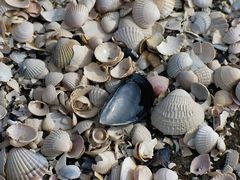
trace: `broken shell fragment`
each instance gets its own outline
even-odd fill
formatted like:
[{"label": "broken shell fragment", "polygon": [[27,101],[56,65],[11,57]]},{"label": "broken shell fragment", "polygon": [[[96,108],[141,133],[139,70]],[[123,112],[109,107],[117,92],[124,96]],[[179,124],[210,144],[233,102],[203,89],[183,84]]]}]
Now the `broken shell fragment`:
[{"label": "broken shell fragment", "polygon": [[192,71],[191,70],[187,71],[182,71],[177,75],[176,80],[180,85],[182,87],[184,88],[182,89],[189,90],[190,88],[192,83],[194,83],[198,82],[198,78],[196,74]]},{"label": "broken shell fragment", "polygon": [[169,79],[163,76],[160,76],[156,74],[152,75],[149,75],[147,78],[147,79],[150,83],[151,84],[155,94],[157,96],[161,95],[161,94],[166,92],[169,86]]},{"label": "broken shell fragment", "polygon": [[37,116],[45,116],[47,113],[48,115],[49,109],[48,105],[41,101],[30,101],[28,105],[28,110],[33,114]]},{"label": "broken shell fragment", "polygon": [[85,150],[84,142],[84,138],[83,140],[82,136],[78,135],[74,135],[71,137],[72,143],[72,147],[71,149],[67,154],[68,157],[78,159],[81,157]]},{"label": "broken shell fragment", "polygon": [[164,19],[171,14],[174,8],[176,2],[174,1],[176,0],[154,0],[154,1],[156,4],[160,12],[161,18],[162,19]]},{"label": "broken shell fragment", "polygon": [[239,152],[235,150],[232,149],[228,150],[228,151],[225,162],[223,172],[227,169],[227,166],[230,166],[233,170],[237,167],[239,159]]},{"label": "broken shell fragment", "polygon": [[210,158],[208,154],[203,154],[201,155],[200,155],[194,158],[191,163],[190,168],[190,172],[196,175],[202,175],[209,171],[211,166],[211,163]]},{"label": "broken shell fragment", "polygon": [[6,65],[2,62],[0,62],[0,70],[1,68],[0,75],[0,80],[1,82],[5,82],[9,81],[12,77],[12,74],[11,67]]},{"label": "broken shell fragment", "polygon": [[28,8],[30,4],[30,0],[5,0],[6,3],[11,6],[17,8]]},{"label": "broken shell fragment", "polygon": [[158,170],[154,175],[154,180],[161,180],[159,179],[164,180],[171,180],[169,179],[174,180],[178,180],[178,176],[177,173],[169,169],[166,168],[162,168]]},{"label": "broken shell fragment", "polygon": [[84,67],[84,75],[85,75],[87,79],[91,80],[91,81],[100,83],[105,82],[109,79],[109,75],[107,71],[107,67],[101,66],[99,64],[95,63],[92,63],[88,64],[88,65]]},{"label": "broken shell fragment", "polygon": [[14,40],[15,40],[21,43],[31,41],[33,38],[34,31],[34,27],[33,24],[27,21],[20,23],[13,26],[11,32]]}]

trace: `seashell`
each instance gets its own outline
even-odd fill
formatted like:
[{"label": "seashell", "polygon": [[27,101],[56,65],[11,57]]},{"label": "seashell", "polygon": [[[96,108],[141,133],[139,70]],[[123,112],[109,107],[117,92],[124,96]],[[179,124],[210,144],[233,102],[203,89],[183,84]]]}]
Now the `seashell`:
[{"label": "seashell", "polygon": [[11,30],[11,32],[13,39],[21,43],[31,41],[33,38],[34,31],[34,27],[33,24],[27,21],[20,23],[13,26]]},{"label": "seashell", "polygon": [[39,153],[36,153],[27,149],[23,148],[12,148],[8,154],[8,156],[6,164],[6,171],[7,179],[12,180],[20,179],[18,180],[31,179],[37,177],[42,177],[47,173],[48,169],[48,162],[46,158]]},{"label": "seashell", "polygon": [[199,56],[199,57],[204,63],[208,63],[212,61],[215,58],[216,54],[216,50],[215,50],[213,45],[211,43],[205,42],[203,43],[197,42],[192,45],[192,48],[195,54]]},{"label": "seashell", "polygon": [[218,151],[220,152],[218,153],[222,153],[226,151],[226,145],[222,137],[219,137],[217,141],[217,146],[216,146]]},{"label": "seashell", "polygon": [[38,133],[39,132],[35,129],[29,126],[23,124],[17,123],[18,124],[14,124],[7,128],[6,132],[7,134],[10,139],[10,144],[15,147],[21,147],[26,145],[32,142],[37,139]]},{"label": "seashell", "polygon": [[151,37],[147,38],[146,42],[147,46],[150,51],[155,52],[157,48],[158,45],[162,42],[164,38],[162,34],[158,32],[156,33],[154,33]]},{"label": "seashell", "polygon": [[156,154],[155,152],[154,155],[151,161],[152,166],[155,167],[161,165],[164,167],[167,167],[170,163],[170,157],[171,153],[169,149],[167,148],[165,148],[157,150]]},{"label": "seashell", "polygon": [[192,31],[197,34],[201,34],[206,33],[209,28],[211,24],[211,19],[209,15],[205,12],[196,12],[191,18],[192,23],[191,26]]},{"label": "seashell", "polygon": [[25,75],[23,76],[28,79],[36,78],[43,73],[46,67],[45,63],[42,60],[38,59],[25,59],[21,65],[20,68],[20,72]]},{"label": "seashell", "polygon": [[94,122],[89,120],[83,120],[85,121],[81,121],[74,127],[73,132],[77,131],[79,135],[80,134],[81,134],[91,128]]},{"label": "seashell", "polygon": [[202,67],[195,70],[194,71],[194,72],[196,75],[198,79],[199,83],[206,85],[210,85],[211,84],[213,80],[212,75],[213,75],[213,71],[206,66],[205,65],[203,66]]},{"label": "seashell", "polygon": [[[46,124],[49,125],[50,125],[50,127],[48,126],[49,129],[53,128],[52,127],[56,130],[60,129],[64,130],[68,130],[72,128],[73,126],[73,122],[72,118],[69,117],[69,116],[62,114],[57,111],[52,112],[47,114],[45,119],[43,120],[46,121],[50,121]],[[54,124],[54,128],[52,124],[52,123],[53,122]]]},{"label": "seashell", "polygon": [[12,76],[12,74],[11,67],[6,65],[2,62],[0,62],[0,70],[1,68],[0,75],[0,81],[2,82],[6,82],[10,80]]},{"label": "seashell", "polygon": [[92,167],[93,170],[99,173],[104,174],[105,174],[118,162],[116,158],[115,159],[115,154],[111,151],[106,151],[102,153],[101,153],[96,156],[95,160],[97,164],[93,164]]},{"label": "seashell", "polygon": [[42,10],[41,15],[43,18],[45,20],[49,22],[58,22],[63,20],[65,12],[65,8],[54,8],[56,9],[51,8],[49,9],[45,10],[47,11],[43,11]]},{"label": "seashell", "polygon": [[188,71],[182,71],[177,75],[176,80],[180,85],[182,87],[184,88],[182,89],[189,90],[190,88],[192,83],[198,82],[198,78],[196,74],[192,71],[190,70]]},{"label": "seashell", "polygon": [[97,37],[93,37],[89,39],[88,42],[89,47],[93,50],[95,50],[96,47],[103,43],[103,40],[101,38]]},{"label": "seashell", "polygon": [[0,152],[0,175],[5,177],[6,175],[5,171],[5,167],[7,159],[7,155],[6,150],[5,148],[2,148]]},{"label": "seashell", "polygon": [[194,158],[191,163],[190,168],[190,172],[196,175],[202,175],[209,171],[211,166],[211,163],[210,158],[208,154],[203,154],[201,155],[200,155]]},{"label": "seashell", "polygon": [[88,17],[89,10],[88,9],[84,4],[77,4],[75,1],[75,4],[72,0],[66,7],[66,11],[64,17],[64,23],[68,26],[72,28],[78,28],[82,27],[85,22],[87,21]]},{"label": "seashell", "polygon": [[159,55],[152,53],[148,53],[147,58],[147,60],[152,67],[157,68],[159,65],[160,67],[161,61],[161,59]]},{"label": "seashell", "polygon": [[72,143],[69,134],[65,131],[59,130],[55,130],[57,131],[52,131],[43,141],[43,143],[41,149],[41,153],[45,156],[51,157],[55,157],[63,153],[69,152],[71,149],[72,147]]},{"label": "seashell", "polygon": [[139,167],[138,165],[134,171],[134,176],[133,174],[134,179],[141,180],[152,180],[153,177],[151,176],[153,176],[151,171],[147,166],[139,165]]},{"label": "seashell", "polygon": [[151,134],[149,130],[144,126],[143,125],[138,123],[139,124],[135,124],[131,132],[131,134],[132,144],[135,145],[138,143],[140,143],[144,141],[149,141],[153,138],[151,138]]},{"label": "seashell", "polygon": [[[193,101],[193,100],[189,94],[185,91],[181,89],[176,89],[169,94],[158,104],[154,107],[152,112],[151,119],[152,125],[165,134],[174,135],[180,135],[185,133],[190,130],[195,128],[199,125],[204,121],[204,112],[200,105]],[[178,109],[181,107],[181,110]]]},{"label": "seashell", "polygon": [[75,179],[80,177],[81,172],[78,166],[74,165],[66,165],[59,169],[58,174],[59,172],[58,176],[59,175],[65,179]]},{"label": "seashell", "polygon": [[54,130],[55,128],[55,124],[53,120],[54,119],[49,118],[45,118],[42,123],[42,130],[50,132]]},{"label": "seashell", "polygon": [[58,100],[57,99],[57,92],[54,86],[50,84],[51,85],[48,85],[45,89],[42,94],[42,100],[46,103],[50,105],[55,105],[59,104]]},{"label": "seashell", "polygon": [[37,101],[30,101],[28,105],[28,110],[33,114],[37,116],[44,116],[49,112],[49,108],[48,105],[41,101],[35,100]]},{"label": "seashell", "polygon": [[30,4],[30,0],[5,0],[6,3],[11,6],[17,8],[28,8]]},{"label": "seashell", "polygon": [[212,0],[193,0],[194,5],[198,6],[200,8],[207,8],[212,6]]},{"label": "seashell", "polygon": [[129,125],[122,126],[110,127],[107,131],[109,135],[109,137],[111,140],[115,140],[115,141],[120,139],[124,137],[125,136],[129,136],[133,128],[133,124],[129,124]]},{"label": "seashell", "polygon": [[108,92],[101,88],[97,87],[93,87],[89,94],[89,98],[90,100],[95,106],[100,107],[102,106],[109,95]]},{"label": "seashell", "polygon": [[154,178],[152,179],[157,180],[161,180],[159,179],[164,180],[171,180],[169,179],[174,180],[178,180],[178,176],[176,172],[166,168],[162,168],[160,169],[154,174]]},{"label": "seashell", "polygon": [[222,88],[220,89],[229,91],[233,86],[237,84],[237,83],[240,79],[240,70],[236,68],[228,66],[224,66],[217,69],[213,72],[213,80],[216,86]]},{"label": "seashell", "polygon": [[104,0],[97,0],[95,6],[97,11],[101,13],[104,13],[117,10],[122,4],[123,3],[119,0],[112,0],[108,1]]},{"label": "seashell", "polygon": [[216,92],[214,96],[214,105],[217,106],[228,106],[232,104],[233,102],[231,95],[228,91],[224,90],[220,90]]},{"label": "seashell", "polygon": [[153,1],[137,0],[135,2],[134,0],[132,11],[132,16],[136,24],[142,28],[151,28],[155,22],[159,19],[160,19],[160,13],[157,6]]},{"label": "seashell", "polygon": [[210,69],[214,71],[215,69],[216,71],[216,69],[221,67],[221,65],[218,60],[214,60],[207,64],[207,65]]},{"label": "seashell", "polygon": [[200,126],[196,134],[195,139],[195,147],[198,153],[200,154],[204,154],[209,152],[213,149],[217,142],[219,136],[210,126],[204,125],[202,126]]},{"label": "seashell", "polygon": [[102,18],[100,24],[101,22],[101,26],[106,33],[110,33],[116,30],[118,26],[120,17],[119,12],[108,12],[110,13],[106,13]]},{"label": "seashell", "polygon": [[46,87],[50,85],[56,86],[57,85],[61,82],[63,78],[63,74],[59,72],[50,72],[46,75],[45,80],[45,85]]},{"label": "seashell", "polygon": [[79,43],[77,41],[68,39],[66,38],[60,38],[57,43],[55,47],[54,48],[52,55],[52,60],[55,65],[60,68],[64,68],[65,66],[69,65],[74,55],[73,46],[75,45],[79,45]]},{"label": "seashell", "polygon": [[149,63],[147,60],[148,54],[149,54],[148,51],[144,51],[140,56],[136,63],[137,64],[137,68],[138,67],[142,70],[144,70],[148,68],[150,64]]},{"label": "seashell", "polygon": [[85,150],[84,141],[82,137],[83,136],[78,135],[74,135],[71,137],[72,143],[73,144],[71,150],[67,153],[68,157],[78,159],[81,157]]},{"label": "seashell", "polygon": [[228,44],[233,44],[239,41],[240,39],[240,26],[235,26],[237,27],[232,27],[224,34],[223,38],[223,42],[227,43]]},{"label": "seashell", "polygon": [[5,1],[1,1],[0,4],[0,15],[3,16],[6,12],[11,10],[15,10],[16,8],[7,4]]},{"label": "seashell", "polygon": [[129,157],[125,158],[121,165],[120,180],[130,180],[132,179],[134,174],[134,170],[135,170],[137,166],[133,158]]},{"label": "seashell", "polygon": [[1,120],[7,115],[7,111],[6,108],[1,105],[0,106],[0,120]]},{"label": "seashell", "polygon": [[74,72],[67,72],[69,73],[65,73],[63,76],[62,85],[63,83],[63,85],[66,90],[72,90],[76,88],[79,83],[81,79],[80,75],[78,73]]},{"label": "seashell", "polygon": [[227,166],[229,166],[233,169],[235,169],[237,167],[239,159],[239,152],[235,150],[231,149],[229,150],[228,151],[225,162],[223,172],[227,169]]},{"label": "seashell", "polygon": [[91,11],[94,6],[96,2],[96,0],[84,0],[79,2],[82,3],[88,8],[89,12]]},{"label": "seashell", "polygon": [[173,55],[179,52],[180,52],[181,49],[185,43],[186,38],[185,37],[184,35],[178,35],[177,37],[171,36],[167,36],[166,40],[161,42],[157,47],[158,52],[164,55],[169,55],[167,56]]},{"label": "seashell", "polygon": [[110,93],[114,92],[119,86],[121,82],[121,80],[117,79],[111,78],[109,81],[105,82],[105,89]]},{"label": "seashell", "polygon": [[108,139],[109,136],[106,130],[102,128],[93,128],[91,131],[91,135],[90,140],[93,145],[96,144],[96,145],[105,143]]},{"label": "seashell", "polygon": [[167,67],[167,72],[170,77],[175,78],[181,71],[188,70],[190,69],[193,63],[192,59],[191,58],[188,53],[184,52],[180,52],[180,53],[175,54],[169,59]]},{"label": "seashell", "polygon": [[144,39],[144,36],[140,29],[135,27],[123,27],[115,31],[114,35],[113,35],[116,40],[119,41],[123,42],[127,47],[132,49],[136,51],[138,50],[140,42]]},{"label": "seashell", "polygon": [[176,0],[154,0],[154,2],[157,6],[159,10],[161,15],[161,19],[164,19],[169,16],[172,12],[174,8],[176,2],[174,1]]},{"label": "seashell", "polygon": [[118,64],[112,69],[111,69],[110,73],[113,78],[120,79],[124,78],[131,75],[135,70],[135,64],[132,60],[131,57],[127,57],[129,58],[125,58]]},{"label": "seashell", "polygon": [[228,52],[232,54],[239,54],[240,52],[240,42],[236,42],[236,43],[230,45],[228,49]]},{"label": "seashell", "polygon": [[109,179],[114,180],[120,180],[121,166],[120,165],[116,165],[111,168],[111,172],[108,177]]},{"label": "seashell", "polygon": [[236,180],[237,178],[235,174],[233,173],[227,173],[225,174],[219,174],[217,175],[213,178],[210,180]]},{"label": "seashell", "polygon": [[219,11],[215,11],[210,13],[211,21],[211,28],[213,29],[215,29],[219,30],[222,35],[224,35],[226,31],[228,31],[229,26],[228,22],[226,18],[226,15]]},{"label": "seashell", "polygon": [[88,65],[84,67],[84,75],[85,75],[87,79],[91,80],[91,81],[100,83],[105,82],[109,79],[109,76],[107,71],[107,67],[101,66],[96,63],[92,63],[88,64]]},{"label": "seashell", "polygon": [[94,54],[97,60],[104,64],[113,66],[117,64],[120,60],[121,61],[124,55],[124,53],[122,52],[120,47],[115,44],[111,42],[105,42],[107,43],[103,43],[96,47]]}]

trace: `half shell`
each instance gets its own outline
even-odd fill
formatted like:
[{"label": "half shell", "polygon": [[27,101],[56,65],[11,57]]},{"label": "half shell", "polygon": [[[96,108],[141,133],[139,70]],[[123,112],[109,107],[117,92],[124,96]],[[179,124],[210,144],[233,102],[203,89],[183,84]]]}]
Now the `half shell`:
[{"label": "half shell", "polygon": [[132,144],[135,145],[138,143],[145,141],[149,141],[153,138],[151,138],[151,134],[150,132],[144,125],[140,124],[135,124],[131,132],[131,134]]},{"label": "half shell", "polygon": [[208,63],[212,61],[215,57],[216,55],[216,51],[214,47],[211,43],[205,42],[203,43],[198,42],[194,43],[192,47],[195,54],[199,56],[199,57],[204,63]]},{"label": "half shell", "polygon": [[193,32],[197,34],[201,34],[207,32],[207,31],[209,28],[211,24],[211,19],[209,15],[205,12],[196,12],[191,18],[192,23],[191,26]]},{"label": "half shell", "polygon": [[108,92],[101,88],[97,87],[93,87],[89,94],[89,98],[90,100],[95,106],[100,107],[102,106],[109,95]]},{"label": "half shell", "polygon": [[210,158],[208,154],[203,154],[201,155],[200,155],[194,158],[191,163],[190,168],[190,172],[196,175],[202,175],[209,171],[211,166],[211,163]]},{"label": "half shell", "polygon": [[190,88],[192,83],[198,82],[198,78],[196,74],[192,71],[190,70],[188,71],[182,71],[177,75],[176,80],[180,85],[182,87],[184,88],[182,89],[189,90]]},{"label": "half shell", "polygon": [[109,76],[107,71],[107,67],[101,66],[99,64],[95,63],[92,63],[88,64],[88,65],[84,67],[84,75],[85,75],[87,79],[91,80],[91,81],[100,83],[105,82],[109,79]]},{"label": "half shell", "polygon": [[147,79],[150,83],[151,84],[153,89],[156,96],[163,95],[167,90],[169,86],[169,79],[163,76],[159,76],[158,74],[152,74],[154,75],[149,75],[147,78]]},{"label": "half shell", "polygon": [[6,108],[1,105],[0,106],[0,120],[1,120],[7,115],[7,111]]},{"label": "half shell", "polygon": [[128,157],[126,158],[125,158],[121,165],[120,180],[131,180],[133,179],[134,171],[135,170],[137,166],[134,160],[132,159],[134,158]]},{"label": "half shell", "polygon": [[223,42],[224,42],[228,44],[232,44],[238,42],[240,39],[240,26],[235,26],[237,27],[233,27],[228,30],[224,35],[223,38]]},{"label": "half shell", "polygon": [[227,168],[229,165],[233,170],[237,167],[239,159],[239,152],[236,150],[230,149],[227,154],[226,159],[224,166],[223,173]]},{"label": "half shell", "polygon": [[34,28],[33,24],[27,21],[20,23],[13,26],[11,31],[13,39],[21,43],[24,42],[31,41],[33,39],[34,29]]},{"label": "half shell", "polygon": [[116,31],[114,30],[118,27],[120,16],[119,17],[119,12],[108,12],[110,13],[106,13],[101,20],[101,26],[106,33],[110,33],[114,31]]},{"label": "half shell", "polygon": [[158,170],[154,175],[154,180],[178,180],[178,177],[177,173],[169,169],[166,168],[162,168]]},{"label": "half shell", "polygon": [[49,108],[48,105],[41,101],[30,101],[28,105],[28,110],[33,114],[37,116],[44,116],[49,112]]},{"label": "half shell", "polygon": [[109,12],[112,11],[116,10],[121,6],[122,2],[119,0],[107,0],[109,1],[103,0],[97,0],[96,3],[96,10],[100,12],[101,13]]},{"label": "half shell", "polygon": [[48,85],[43,91],[42,96],[42,100],[46,103],[50,105],[55,105],[59,104],[57,97],[57,92],[54,86],[52,85]]},{"label": "half shell", "polygon": [[63,80],[62,81],[63,85],[66,90],[72,90],[76,88],[79,83],[81,79],[80,75],[78,73],[74,72],[67,72],[69,73],[65,73],[63,76]]},{"label": "half shell", "polygon": [[171,14],[174,8],[176,2],[174,1],[176,0],[154,0],[154,1],[156,4],[160,12],[161,18],[162,19],[164,19]]},{"label": "half shell", "polygon": [[224,90],[220,90],[216,92],[214,96],[214,105],[217,106],[228,106],[232,104],[233,102],[232,96],[231,95],[228,91]]},{"label": "half shell", "polygon": [[62,80],[63,78],[63,74],[59,72],[50,72],[46,75],[45,80],[45,85],[46,87],[51,84],[51,85],[55,86],[59,84]]}]

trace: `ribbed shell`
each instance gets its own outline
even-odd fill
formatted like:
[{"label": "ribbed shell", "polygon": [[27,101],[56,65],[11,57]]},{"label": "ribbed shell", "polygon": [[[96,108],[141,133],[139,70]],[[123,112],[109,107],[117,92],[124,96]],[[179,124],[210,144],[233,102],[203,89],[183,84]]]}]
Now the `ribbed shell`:
[{"label": "ribbed shell", "polygon": [[240,39],[240,26],[235,26],[237,27],[233,27],[228,30],[224,35],[223,38],[223,42],[224,42],[228,44],[232,44],[238,42]]},{"label": "ribbed shell", "polygon": [[6,169],[7,179],[12,180],[28,180],[35,177],[43,177],[47,171],[48,169],[48,162],[46,158],[40,154],[29,150],[24,148],[12,148],[8,154],[6,166]]},{"label": "ribbed shell", "polygon": [[212,5],[212,0],[193,0],[193,3],[197,6],[201,8],[205,8],[213,6]]},{"label": "ribbed shell", "polygon": [[63,78],[63,74],[59,72],[49,72],[47,76],[45,78],[45,86],[49,86],[50,84],[54,86],[55,86],[61,82]]},{"label": "ribbed shell", "polygon": [[213,71],[209,68],[207,66],[203,66],[203,67],[196,69],[194,72],[198,78],[199,83],[206,85],[207,85],[211,84],[213,80],[212,79]]},{"label": "ribbed shell", "polygon": [[94,87],[94,89],[93,87],[89,94],[89,98],[90,100],[95,106],[100,107],[102,106],[109,95],[107,91],[103,89],[98,87]]},{"label": "ribbed shell", "polygon": [[160,12],[161,18],[161,19],[165,19],[166,17],[170,15],[174,8],[175,4],[175,0],[154,0],[154,1],[156,4]]},{"label": "ribbed shell", "polygon": [[132,14],[133,18],[137,25],[143,28],[148,28],[152,27],[155,22],[159,19],[160,19],[160,13],[157,6],[153,1],[149,0],[135,0],[133,4]]},{"label": "ribbed shell", "polygon": [[138,143],[145,141],[149,141],[148,140],[150,141],[152,139],[150,131],[144,126],[141,124],[135,124],[131,132],[131,134],[132,144],[135,145]]},{"label": "ribbed shell", "polygon": [[228,153],[227,154],[225,163],[223,171],[228,167],[226,166],[229,166],[233,169],[235,169],[238,164],[239,160],[239,152],[236,150],[230,149]]},{"label": "ribbed shell", "polygon": [[196,128],[199,125],[204,121],[204,112],[200,105],[193,101],[193,100],[190,95],[185,91],[181,89],[176,89],[169,94],[158,104],[154,107],[152,112],[151,119],[152,125],[165,134],[172,135],[181,135],[192,129]]},{"label": "ribbed shell", "polygon": [[197,82],[198,82],[198,78],[196,74],[192,71],[181,71],[176,78],[176,80],[180,85],[180,86],[184,88],[182,89],[189,90],[190,88],[192,83]]},{"label": "ribbed shell", "polygon": [[215,57],[216,55],[216,51],[214,47],[211,43],[206,42],[200,43],[201,42],[197,42],[193,44],[192,48],[195,54],[199,56],[199,57],[204,63],[208,63],[212,61]]},{"label": "ribbed shell", "polygon": [[221,88],[221,89],[229,91],[233,86],[237,84],[237,83],[240,79],[240,71],[239,69],[228,66],[224,66],[217,69],[213,72],[213,80],[216,86]]},{"label": "ribbed shell", "polygon": [[223,13],[219,11],[214,11],[216,12],[212,12],[210,15],[211,19],[211,29],[216,29],[220,31],[222,35],[223,34],[224,36],[224,33],[228,30],[229,26],[228,22],[226,18],[225,14],[223,14]]},{"label": "ribbed shell", "polygon": [[1,105],[0,106],[0,120],[4,118],[7,114],[7,112],[6,108]]},{"label": "ribbed shell", "polygon": [[48,85],[45,89],[42,94],[42,100],[46,103],[50,105],[58,104],[57,96],[57,92],[54,86],[52,85]]},{"label": "ribbed shell", "polygon": [[193,63],[193,62],[188,53],[184,52],[180,52],[180,53],[175,54],[169,59],[167,67],[167,72],[169,76],[175,78],[181,71],[188,70],[190,69]]},{"label": "ribbed shell", "polygon": [[43,73],[46,67],[44,62],[42,60],[38,59],[34,59],[30,58],[32,59],[25,59],[21,65],[20,68],[20,72],[24,74],[24,77],[28,79],[37,78],[37,76],[38,76],[42,73]]},{"label": "ribbed shell", "polygon": [[102,13],[108,12],[111,11],[117,10],[121,5],[122,4],[120,0],[97,0],[95,6],[97,11],[101,12]]},{"label": "ribbed shell", "polygon": [[118,27],[120,16],[119,17],[119,12],[108,12],[110,13],[106,13],[101,20],[101,26],[106,33],[108,33],[112,32]]},{"label": "ribbed shell", "polygon": [[240,42],[236,42],[238,43],[231,44],[228,49],[228,52],[232,54],[239,54],[240,52]]},{"label": "ribbed shell", "polygon": [[58,130],[57,131],[53,131],[44,139],[43,144],[41,148],[41,153],[46,156],[53,157],[55,157],[65,152],[66,152],[70,151],[72,147],[72,143],[69,135],[66,131]]},{"label": "ribbed shell", "polygon": [[67,90],[71,90],[75,89],[78,84],[79,86],[80,79],[81,79],[79,74],[75,72],[68,72],[70,73],[66,73],[63,75],[63,79],[62,81],[63,85]]},{"label": "ribbed shell", "polygon": [[56,45],[53,51],[52,56],[52,60],[55,65],[60,68],[63,68],[69,64],[74,54],[73,47],[75,45],[79,45],[79,43],[77,41],[64,38],[61,38]]},{"label": "ribbed shell", "polygon": [[197,34],[201,34],[206,32],[209,28],[211,24],[211,19],[209,15],[205,12],[197,12],[191,17],[192,23],[191,27],[193,32]]},{"label": "ribbed shell", "polygon": [[124,27],[122,28],[117,30],[114,34],[114,38],[118,41],[120,41],[124,43],[127,47],[137,51],[140,43],[144,38],[144,36],[142,32],[139,28],[133,27]]},{"label": "ribbed shell", "polygon": [[33,24],[27,21],[20,23],[13,26],[11,31],[13,39],[19,42],[26,42],[32,40],[34,31],[34,27]]},{"label": "ribbed shell", "polygon": [[200,154],[204,154],[209,152],[213,149],[216,144],[219,137],[219,136],[210,126],[204,125],[205,126],[200,126],[196,134],[195,139],[195,147],[198,153]]}]

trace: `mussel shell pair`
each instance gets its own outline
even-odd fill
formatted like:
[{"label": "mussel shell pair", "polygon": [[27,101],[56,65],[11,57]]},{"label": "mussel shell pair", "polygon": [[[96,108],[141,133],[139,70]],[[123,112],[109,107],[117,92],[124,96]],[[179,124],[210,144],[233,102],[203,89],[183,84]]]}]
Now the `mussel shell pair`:
[{"label": "mussel shell pair", "polygon": [[106,102],[103,107],[102,111],[100,115],[100,123],[108,125],[123,125],[142,120],[146,116],[150,109],[155,99],[153,89],[151,85],[145,77],[139,74],[134,74],[131,78],[127,80],[122,82],[116,91],[111,94]]}]

